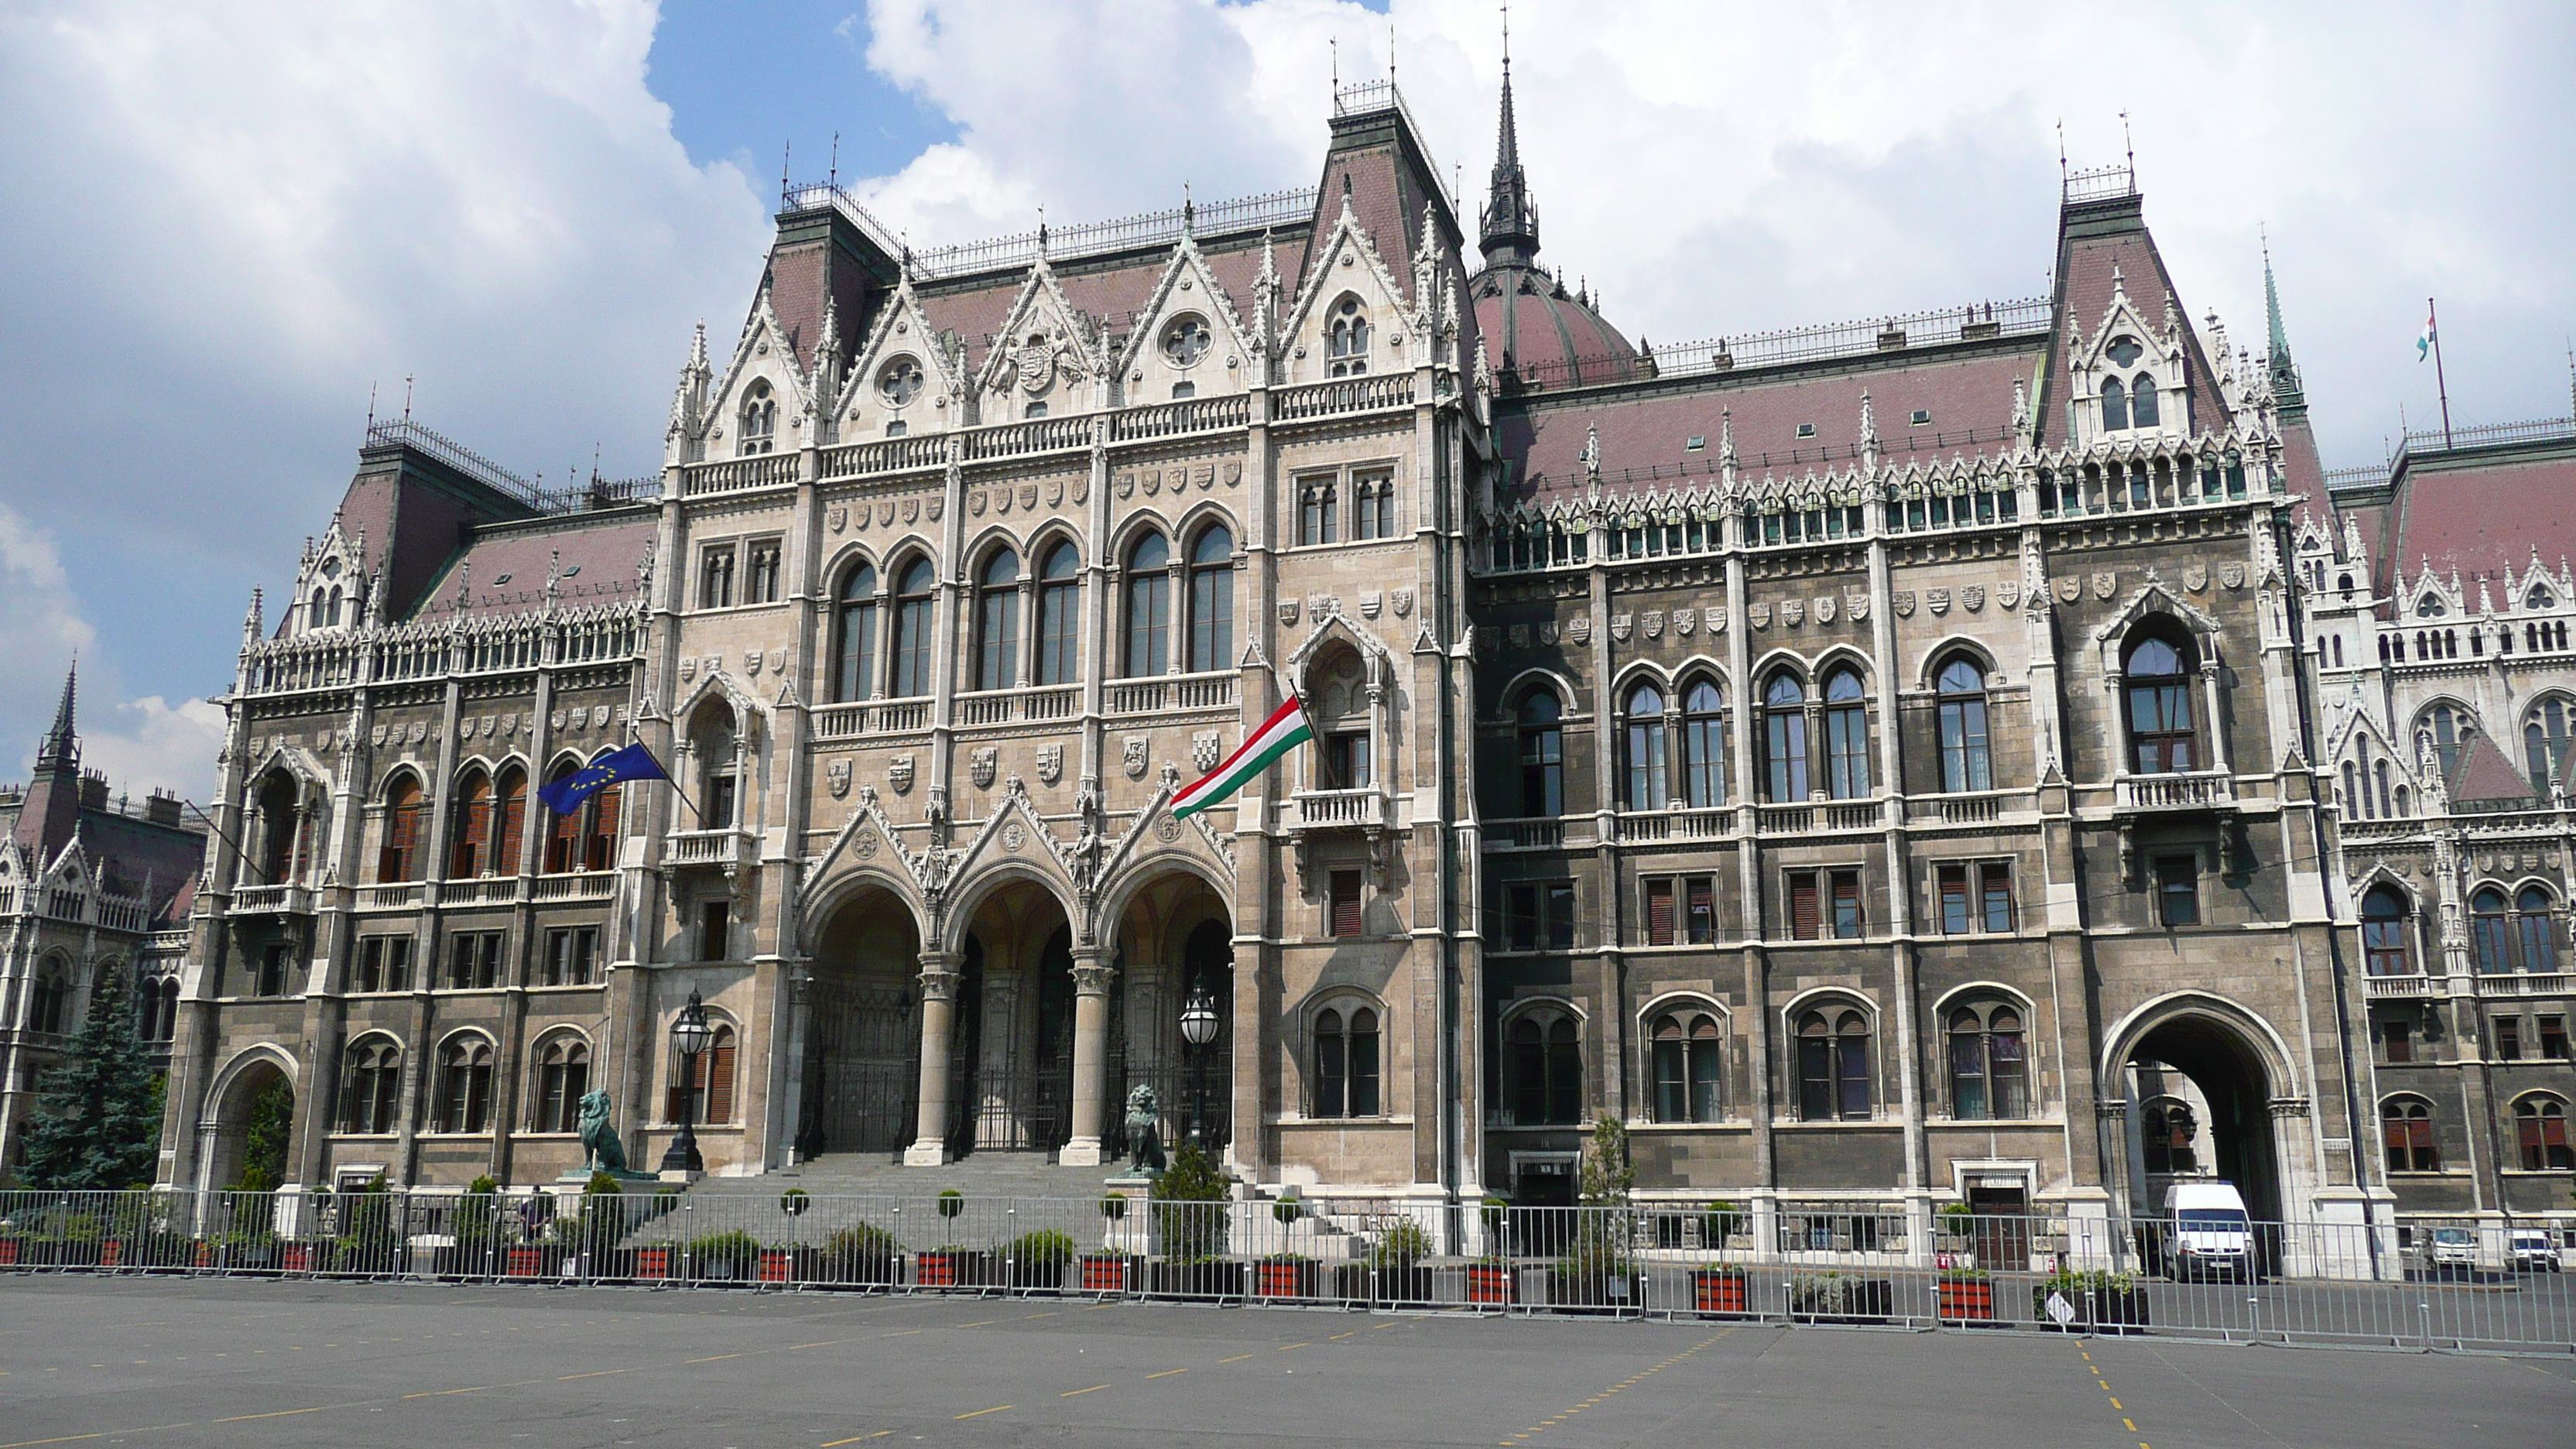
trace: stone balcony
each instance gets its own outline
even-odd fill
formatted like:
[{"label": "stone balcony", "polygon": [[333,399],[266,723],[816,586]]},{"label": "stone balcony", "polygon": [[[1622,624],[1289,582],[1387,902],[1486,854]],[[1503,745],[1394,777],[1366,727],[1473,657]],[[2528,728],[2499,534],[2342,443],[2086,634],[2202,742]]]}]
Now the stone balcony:
[{"label": "stone balcony", "polygon": [[2233,773],[2222,771],[2197,772],[2123,776],[2115,782],[2115,810],[2127,813],[2234,809],[2238,804]]}]

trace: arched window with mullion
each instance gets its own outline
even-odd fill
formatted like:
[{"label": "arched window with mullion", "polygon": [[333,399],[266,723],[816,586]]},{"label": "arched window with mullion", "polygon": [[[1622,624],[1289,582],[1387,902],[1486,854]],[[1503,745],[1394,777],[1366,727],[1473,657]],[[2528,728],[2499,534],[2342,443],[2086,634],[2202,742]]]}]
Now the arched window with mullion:
[{"label": "arched window with mullion", "polygon": [[1724,697],[1715,683],[1704,677],[1693,680],[1685,689],[1683,704],[1684,798],[1691,808],[1702,809],[1723,805],[1727,798],[1724,774]]},{"label": "arched window with mullion", "polygon": [[877,574],[872,566],[862,563],[850,569],[841,583],[835,609],[836,644],[831,696],[835,702],[858,702],[870,699],[876,690]]},{"label": "arched window with mullion", "polygon": [[1233,667],[1232,632],[1234,609],[1233,537],[1223,524],[1211,524],[1200,532],[1191,550],[1189,570],[1189,635],[1187,669],[1192,672],[1210,672]]},{"label": "arched window with mullion", "polygon": [[1532,817],[1554,817],[1564,814],[1562,708],[1554,692],[1543,688],[1533,690],[1522,699],[1517,713],[1522,815]]},{"label": "arched window with mullion", "polygon": [[2029,1115],[2028,1086],[2022,1021],[2017,1011],[2008,1005],[1961,1008],[1953,1014],[1950,1026],[1950,1055],[1953,1116],[1962,1119],[2019,1119]]},{"label": "arched window with mullion", "polygon": [[1869,1032],[1866,1018],[1857,1009],[1843,1009],[1830,1015],[1824,1010],[1810,1010],[1801,1017],[1798,1032],[1801,1119],[1810,1121],[1869,1120],[1875,1095],[1869,1077]]},{"label": "arched window with mullion", "polygon": [[2517,895],[2515,903],[2515,941],[2521,969],[2527,973],[2555,974],[2558,970],[2553,902],[2548,892],[2538,885],[2525,886]]},{"label": "arched window with mullion", "polygon": [[1651,1026],[1656,1121],[1712,1123],[1721,1118],[1724,1041],[1716,1017],[1706,1012],[1678,1011],[1659,1016]]},{"label": "arched window with mullion", "polygon": [[975,690],[1002,690],[1017,686],[1020,623],[1019,558],[1009,547],[995,550],[979,572],[977,594]]},{"label": "arched window with mullion", "polygon": [[1075,682],[1079,673],[1080,589],[1080,559],[1073,543],[1060,541],[1044,553],[1037,586],[1038,637],[1034,676],[1039,685],[1059,685]]},{"label": "arched window with mullion", "polygon": [[2441,1170],[2440,1154],[2429,1105],[2419,1098],[2397,1097],[2383,1103],[2381,1114],[2389,1170],[2393,1172],[2437,1172]]},{"label": "arched window with mullion", "polygon": [[1123,673],[1130,677],[1156,676],[1168,672],[1170,660],[1170,545],[1160,534],[1147,533],[1130,551],[1125,573],[1126,607]]},{"label": "arched window with mullion", "polygon": [[2505,894],[2499,889],[2489,886],[2474,893],[2470,902],[2471,934],[2477,969],[2481,974],[2511,974],[2514,970],[2511,924],[2509,920]]},{"label": "arched window with mullion", "polygon": [[479,875],[489,844],[492,819],[491,780],[481,768],[468,770],[458,785],[454,803],[451,808],[449,879],[466,879]]},{"label": "arched window with mullion", "polygon": [[2182,650],[2164,638],[2149,636],[2131,647],[2125,665],[2125,688],[2133,770],[2137,774],[2181,773],[2196,769],[2189,661]]},{"label": "arched window with mullion", "polygon": [[900,573],[895,605],[892,696],[900,698],[927,696],[931,691],[937,582],[936,571],[926,558],[915,558]]},{"label": "arched window with mullion", "polygon": [[1783,672],[1771,679],[1764,692],[1764,760],[1769,800],[1774,803],[1805,803],[1810,793],[1805,689],[1796,676]]},{"label": "arched window with mullion", "polygon": [[514,764],[504,769],[498,777],[495,789],[494,822],[492,846],[484,865],[484,874],[493,876],[514,875],[519,869],[521,848],[527,812],[527,776],[524,769]]},{"label": "arched window with mullion", "polygon": [[1665,704],[1663,694],[1650,684],[1640,684],[1630,691],[1625,708],[1628,782],[1627,808],[1637,811],[1664,809],[1669,801]]},{"label": "arched window with mullion", "polygon": [[2382,885],[2367,892],[2362,903],[2362,933],[2367,974],[2375,976],[2411,975],[2415,970],[2408,940],[2407,901],[2394,887]]},{"label": "arched window with mullion", "polygon": [[1825,681],[1825,727],[1829,764],[1828,794],[1835,799],[1865,799],[1872,791],[1865,689],[1858,671],[1847,668],[1834,671]]},{"label": "arched window with mullion", "polygon": [[2552,794],[2553,784],[2566,782],[2572,737],[2576,737],[2576,710],[2563,698],[2549,698],[2534,707],[2525,725],[2526,762],[2535,793],[2545,800]]},{"label": "arched window with mullion", "polygon": [[1984,673],[1974,660],[1960,655],[1947,662],[1937,675],[1938,729],[1944,792],[1952,793],[1991,791],[1993,787]]},{"label": "arched window with mullion", "polygon": [[2468,739],[2475,733],[2475,728],[2466,712],[2448,703],[2437,703],[2426,712],[2418,733],[2419,741],[2429,739],[2446,782],[2456,776],[2461,752]]},{"label": "arched window with mullion", "polygon": [[1534,1012],[1513,1019],[1507,1035],[1514,1116],[1517,1125],[1572,1124],[1580,1120],[1583,1090],[1581,1060],[1575,1023],[1571,1019]]},{"label": "arched window with mullion", "polygon": [[388,786],[376,877],[379,882],[404,882],[421,878],[421,821],[426,807],[419,779],[407,772],[397,775]]}]

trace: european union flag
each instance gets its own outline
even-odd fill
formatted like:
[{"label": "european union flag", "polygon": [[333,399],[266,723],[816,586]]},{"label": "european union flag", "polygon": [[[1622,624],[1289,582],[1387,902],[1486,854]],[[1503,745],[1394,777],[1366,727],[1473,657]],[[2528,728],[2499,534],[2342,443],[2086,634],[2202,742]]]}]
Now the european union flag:
[{"label": "european union flag", "polygon": [[541,800],[559,816],[575,813],[597,790],[628,780],[669,780],[668,775],[640,741],[607,754],[572,774],[543,786],[539,792]]}]

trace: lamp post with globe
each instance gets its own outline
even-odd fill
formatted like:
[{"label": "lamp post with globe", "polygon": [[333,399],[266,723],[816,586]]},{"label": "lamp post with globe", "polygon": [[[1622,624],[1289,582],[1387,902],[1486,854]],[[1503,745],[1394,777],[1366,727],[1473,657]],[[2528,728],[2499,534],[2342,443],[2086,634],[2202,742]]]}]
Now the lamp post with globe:
[{"label": "lamp post with globe", "polygon": [[1202,983],[1194,986],[1182,1009],[1179,1020],[1181,1032],[1191,1051],[1193,1062],[1193,1097],[1189,1140],[1204,1151],[1204,1115],[1206,1088],[1207,1049],[1217,1036],[1220,1021],[1212,999]]},{"label": "lamp post with globe", "polygon": [[661,1172],[700,1174],[705,1170],[693,1127],[697,1080],[696,1067],[712,1036],[700,994],[694,990],[672,1027],[671,1040],[678,1062],[681,1103],[677,1130],[660,1162]]}]

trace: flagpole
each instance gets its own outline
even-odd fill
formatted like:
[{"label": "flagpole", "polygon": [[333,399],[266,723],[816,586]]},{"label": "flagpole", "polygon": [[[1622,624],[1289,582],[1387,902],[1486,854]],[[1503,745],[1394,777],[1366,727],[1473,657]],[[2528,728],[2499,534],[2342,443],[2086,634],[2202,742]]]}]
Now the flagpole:
[{"label": "flagpole", "polygon": [[2440,402],[2446,451],[2452,447],[2450,418],[2448,412],[2446,383],[2444,379],[2438,318],[2433,299],[2428,296],[2428,330],[2430,331],[2437,371],[2437,392]]}]

